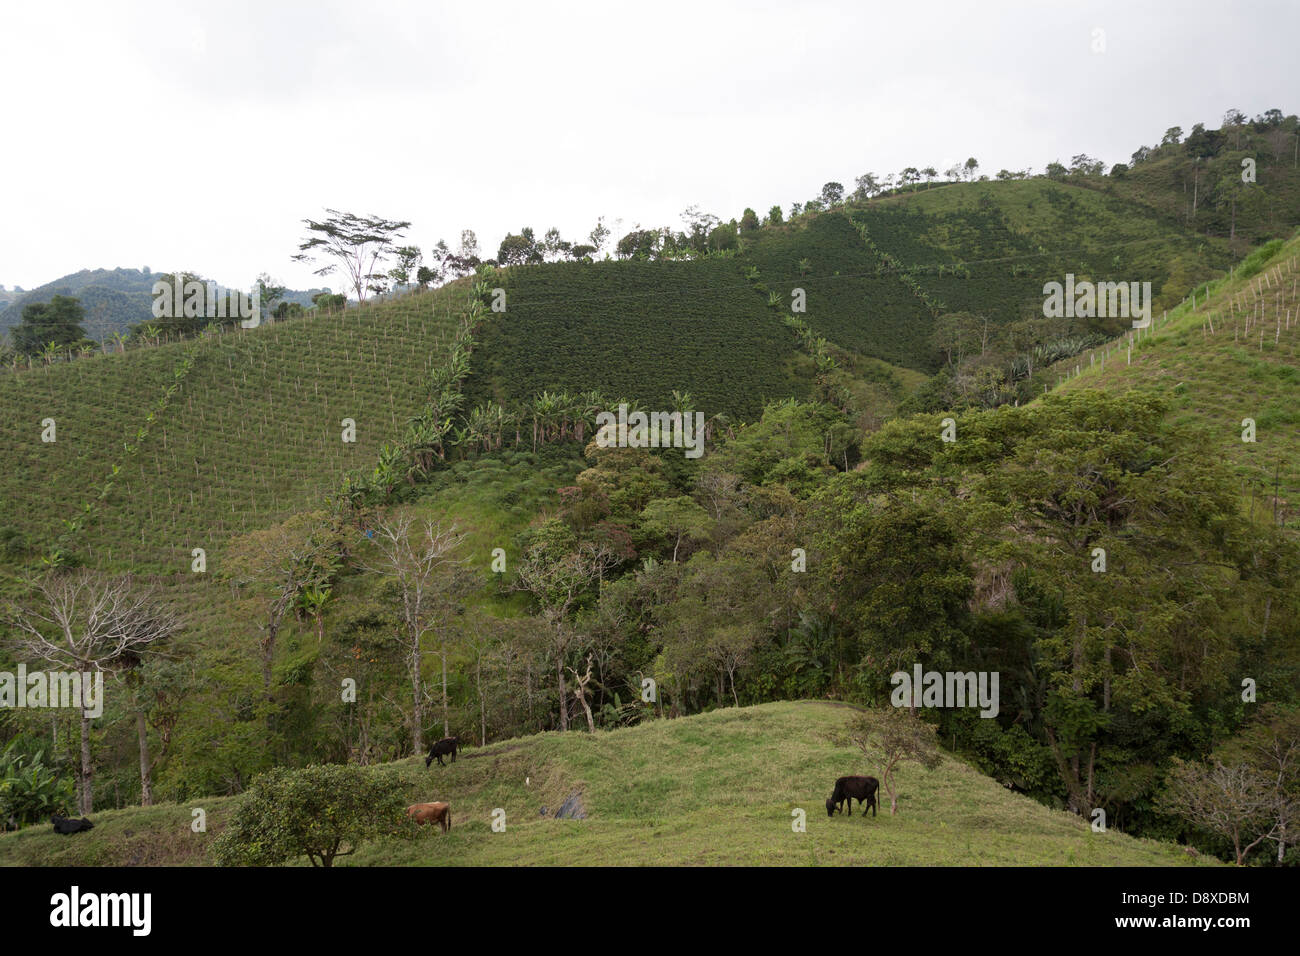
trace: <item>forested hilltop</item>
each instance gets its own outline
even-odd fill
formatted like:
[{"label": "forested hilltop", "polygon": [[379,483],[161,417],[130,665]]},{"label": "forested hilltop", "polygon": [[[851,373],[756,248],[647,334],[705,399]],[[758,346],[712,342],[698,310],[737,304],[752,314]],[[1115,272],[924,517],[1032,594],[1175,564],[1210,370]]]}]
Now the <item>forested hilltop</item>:
[{"label": "forested hilltop", "polygon": [[[743,740],[742,712],[776,735],[816,734],[815,761],[828,774],[854,713],[897,722],[919,764],[899,773],[918,798],[903,814],[956,825],[934,767],[962,779],[960,800],[987,807],[991,827],[1041,826],[1041,840],[1012,861],[974,836],[971,853],[990,862],[1109,861],[1080,837],[1099,809],[1111,829],[1239,861],[1295,864],[1296,768],[1276,762],[1300,738],[1300,176],[1296,116],[1230,114],[1218,130],[1171,131],[1108,172],[1086,155],[1045,172],[982,174],[975,159],[943,176],[911,167],[733,221],[687,209],[686,229],[635,229],[619,238],[600,222],[586,243],[526,228],[485,258],[471,232],[429,255],[399,243],[400,222],[363,222],[392,228],[391,270],[355,273],[346,308],[339,296],[240,328],[233,320],[176,322],[168,335],[79,350],[74,295],[26,323],[65,330],[61,347],[11,352],[0,377],[0,671],[103,668],[104,712],[0,709],[0,809],[16,825],[43,820],[54,810],[85,812],[244,793],[271,768],[355,764],[409,789],[423,766],[381,767],[455,734],[465,746],[555,731],[578,735],[639,726],[615,764],[646,747],[714,748],[719,758],[759,767],[762,755]],[[614,793],[613,777],[589,752],[539,739],[526,745],[549,801],[586,781],[611,818],[641,822],[655,815]],[[998,674],[998,707],[897,707],[895,672]],[[1133,301],[1126,313],[1045,315],[1045,285],[1150,283],[1145,323]],[[699,421],[703,452],[647,447],[600,429],[619,408]],[[125,609],[131,641],[89,639],[79,657],[55,654],[39,638],[60,628],[91,636],[96,599]],[[319,236],[333,240],[357,223],[331,209],[331,219],[308,221],[300,255],[324,257]],[[454,764],[468,799],[491,809],[493,784]],[[1169,861],[1168,849],[1125,843],[1109,862]],[[1065,825],[989,782],[1076,818]],[[22,856],[25,834],[0,838],[0,858]],[[780,801],[799,799],[786,776],[769,782]],[[884,737],[857,748],[867,761],[883,758]],[[962,862],[909,833],[935,862]]]},{"label": "forested hilltop", "polygon": [[[24,308],[36,304],[47,304],[57,295],[77,297],[85,313],[83,327],[87,339],[100,346],[114,342],[115,336],[124,337],[136,326],[143,326],[151,323],[153,298],[151,292],[155,282],[167,278],[167,274],[154,272],[146,267],[139,269],[83,269],[22,293],[0,291],[0,333],[22,323]],[[278,298],[308,308],[312,302],[312,297],[328,290],[319,288],[306,291],[282,290]]]}]

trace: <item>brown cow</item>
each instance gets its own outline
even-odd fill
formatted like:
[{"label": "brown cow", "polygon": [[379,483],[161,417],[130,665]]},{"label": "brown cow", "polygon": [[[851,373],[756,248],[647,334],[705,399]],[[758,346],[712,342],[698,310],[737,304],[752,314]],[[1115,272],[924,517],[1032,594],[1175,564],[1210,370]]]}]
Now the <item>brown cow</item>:
[{"label": "brown cow", "polygon": [[407,815],[419,825],[430,824],[436,821],[440,826],[443,833],[449,832],[451,825],[450,803],[445,802],[434,802],[411,805],[407,809]]}]

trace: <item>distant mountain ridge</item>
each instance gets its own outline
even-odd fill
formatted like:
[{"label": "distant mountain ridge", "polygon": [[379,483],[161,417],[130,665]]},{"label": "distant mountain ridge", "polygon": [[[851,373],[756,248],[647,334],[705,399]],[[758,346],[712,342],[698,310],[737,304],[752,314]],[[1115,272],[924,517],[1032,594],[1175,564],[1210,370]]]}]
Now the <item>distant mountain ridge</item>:
[{"label": "distant mountain ridge", "polygon": [[[83,326],[88,337],[95,340],[107,339],[115,332],[125,333],[129,326],[152,318],[152,286],[164,273],[143,269],[116,268],[112,269],[84,269],[20,294],[6,305],[0,300],[0,333],[20,323],[23,309],[27,304],[48,302],[56,295],[74,296],[80,300],[87,316]],[[284,295],[287,301],[309,306],[313,295],[330,290],[319,288],[310,290],[290,290]],[[0,293],[1,298],[10,293]]]}]

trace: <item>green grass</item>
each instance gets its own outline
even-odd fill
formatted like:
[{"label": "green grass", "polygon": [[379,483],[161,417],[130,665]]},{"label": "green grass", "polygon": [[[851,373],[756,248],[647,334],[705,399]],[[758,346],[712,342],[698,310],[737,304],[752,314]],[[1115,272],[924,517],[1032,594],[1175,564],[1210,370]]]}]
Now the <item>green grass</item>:
[{"label": "green grass", "polygon": [[[1208,301],[1202,293],[1194,311],[1190,302],[1176,309],[1133,349],[1131,366],[1123,343],[1108,354],[1105,367],[1090,367],[1088,354],[1070,358],[1061,366],[1082,366],[1082,373],[1068,380],[1062,388],[1101,388],[1111,392],[1139,388],[1168,398],[1175,419],[1199,432],[1200,440],[1234,466],[1242,481],[1245,504],[1261,520],[1271,520],[1273,487],[1277,481],[1280,513],[1289,527],[1300,521],[1300,417],[1297,411],[1297,388],[1300,384],[1300,300],[1293,291],[1300,276],[1300,236],[1280,247],[1261,269],[1275,284],[1265,290],[1268,317],[1261,327],[1253,323],[1247,340],[1240,312],[1233,318],[1230,301],[1254,303],[1250,290],[1261,282],[1261,276],[1232,277],[1210,284]],[[1242,442],[1242,419],[1256,420],[1256,442]],[[1280,306],[1284,324],[1279,335],[1274,313]],[[1291,327],[1286,329],[1285,312],[1291,310]]]},{"label": "green grass", "polygon": [[1227,268],[1231,260],[1226,241],[1199,236],[1147,206],[1071,182],[1037,180],[957,184],[892,196],[852,213],[866,224],[878,246],[910,265],[936,267],[956,259],[968,265],[970,277],[937,276],[937,268],[918,270],[917,279],[952,311],[973,311],[1005,320],[1041,316],[1043,282],[1062,281],[1066,272],[1094,280],[1151,281],[1158,308],[1173,306],[1188,290],[1188,284]]},{"label": "green grass", "polygon": [[[956,759],[947,758],[932,772],[907,763],[898,770],[899,813],[868,817],[826,816],[823,805],[837,775],[879,772],[878,762],[828,740],[851,717],[851,708],[826,702],[790,702],[727,710],[602,733],[548,733],[463,751],[456,763],[426,770],[420,758],[400,762],[412,801],[446,800],[452,803],[453,827],[449,836],[427,831],[417,841],[369,843],[341,865],[1028,865],[1186,865],[1191,860],[1175,845],[1131,838],[1119,832],[1093,833],[1086,822],[1010,792]],[[0,837],[0,865],[101,865],[129,863],[208,863],[207,846],[231,813],[231,797],[174,805],[100,813],[92,832],[64,838],[42,826]],[[553,820],[554,809],[571,793],[580,793],[588,819]],[[208,811],[209,832],[194,835],[189,828],[192,806]],[[493,810],[505,810],[505,832],[492,832]],[[806,833],[793,832],[794,810],[806,812]]]}]

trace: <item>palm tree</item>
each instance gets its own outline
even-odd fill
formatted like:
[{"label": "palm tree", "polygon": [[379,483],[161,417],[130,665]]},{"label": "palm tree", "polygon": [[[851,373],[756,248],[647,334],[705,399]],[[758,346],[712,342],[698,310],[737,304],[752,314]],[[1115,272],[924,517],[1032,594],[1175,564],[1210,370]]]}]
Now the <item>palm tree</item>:
[{"label": "palm tree", "polygon": [[[520,416],[500,405],[490,403],[492,411],[492,430],[495,435],[494,447],[500,449],[504,440],[504,434],[512,424],[517,426]],[[519,438],[516,434],[516,444]]]},{"label": "palm tree", "polygon": [[400,449],[385,443],[381,448],[379,460],[372,474],[373,483],[380,491],[385,498],[400,481],[402,476],[402,457]]},{"label": "palm tree", "polygon": [[734,438],[734,431],[731,425],[731,420],[729,416],[724,413],[719,412],[705,420],[705,425],[704,430],[705,440],[711,440],[715,435],[720,427],[725,429],[728,438]]},{"label": "palm tree", "polygon": [[533,433],[534,443],[532,449],[536,452],[539,430],[542,443],[545,444],[552,428],[558,428],[558,424],[562,411],[558,396],[548,391],[543,391],[533,402],[531,408],[534,424]]},{"label": "palm tree", "polygon": [[584,442],[588,422],[592,425],[594,431],[596,417],[600,412],[608,410],[606,404],[597,390],[591,390],[576,397],[576,417],[574,434],[576,439],[580,443]]},{"label": "palm tree", "polygon": [[494,415],[493,409],[494,404],[490,399],[487,403],[477,406],[470,411],[466,419],[465,436],[466,442],[474,446],[476,451],[486,451],[491,447],[492,430]]},{"label": "palm tree", "polygon": [[333,594],[331,586],[327,583],[321,582],[308,585],[300,594],[300,605],[302,609],[311,614],[315,621],[318,638],[318,644],[323,642],[323,611]]}]

